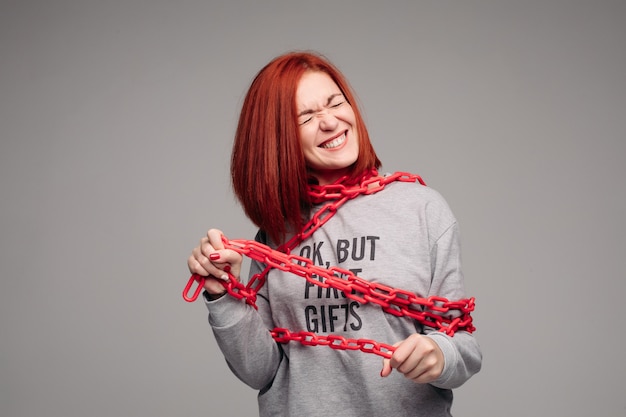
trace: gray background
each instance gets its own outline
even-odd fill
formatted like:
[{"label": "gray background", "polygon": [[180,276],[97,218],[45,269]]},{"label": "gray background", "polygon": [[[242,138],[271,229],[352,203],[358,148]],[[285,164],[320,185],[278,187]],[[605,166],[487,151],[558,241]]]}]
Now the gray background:
[{"label": "gray background", "polygon": [[325,53],[348,77],[359,96],[374,143],[387,171],[404,170],[419,173],[448,199],[461,224],[468,292],[477,298],[476,325],[485,357],[483,371],[456,392],[456,416],[622,416],[626,411],[623,312],[625,262],[626,48],[625,1],[290,1],[54,1],[0,1],[0,416],[85,416],[256,415],[256,394],[229,373],[207,327],[204,305],[184,303],[180,295],[188,277],[185,259],[208,227],[221,227],[230,238],[252,237],[254,230],[231,195],[228,173],[230,146],[242,97],[254,74],[273,57],[290,49],[314,49]]}]

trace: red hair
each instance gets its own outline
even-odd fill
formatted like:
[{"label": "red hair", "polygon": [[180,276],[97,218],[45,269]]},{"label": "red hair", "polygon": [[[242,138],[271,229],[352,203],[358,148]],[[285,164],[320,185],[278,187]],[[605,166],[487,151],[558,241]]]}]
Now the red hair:
[{"label": "red hair", "polygon": [[302,149],[297,121],[296,94],[298,83],[303,74],[308,71],[320,71],[328,74],[337,85],[354,111],[359,142],[359,155],[351,170],[352,179],[371,168],[379,168],[381,164],[371,144],[367,130],[348,82],[335,66],[319,55],[307,52],[293,52],[275,58],[256,75],[245,97],[239,120],[231,157],[231,179],[235,194],[241,203],[247,216],[278,245],[284,241],[289,231],[299,231],[305,223],[303,216],[308,215],[311,205],[307,190],[309,177]]}]

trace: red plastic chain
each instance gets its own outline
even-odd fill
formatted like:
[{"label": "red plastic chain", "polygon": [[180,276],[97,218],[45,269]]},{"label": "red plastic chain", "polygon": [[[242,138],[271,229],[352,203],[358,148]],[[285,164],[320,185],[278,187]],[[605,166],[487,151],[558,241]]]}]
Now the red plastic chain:
[{"label": "red plastic chain", "polygon": [[[325,224],[342,204],[358,196],[372,194],[382,190],[390,183],[396,181],[412,182],[419,181],[422,185],[426,185],[419,176],[400,172],[383,178],[377,177],[377,172],[373,170],[364,176],[358,186],[343,185],[344,177],[336,183],[324,186],[311,186],[310,194],[312,201],[317,203],[330,200],[312,218],[305,226],[301,232],[275,250],[256,241],[244,240],[224,240],[225,247],[267,265],[262,272],[254,275],[246,286],[239,282],[236,277],[229,273],[229,281],[221,282],[229,294],[239,299],[245,298],[247,303],[256,308],[256,294],[264,284],[270,270],[274,268],[301,276],[311,283],[324,288],[330,287],[342,291],[346,297],[363,304],[370,302],[381,306],[384,311],[392,315],[410,317],[425,325],[435,328],[451,336],[457,331],[462,330],[472,333],[475,329],[472,323],[471,313],[474,309],[474,298],[452,301],[442,297],[421,298],[410,292],[367,281],[346,270],[337,267],[323,268],[314,265],[310,259],[290,254],[291,250]],[[348,339],[338,335],[321,336],[310,332],[292,332],[282,328],[275,328],[271,332],[275,340],[280,343],[296,341],[304,345],[316,346],[320,345],[343,350],[359,350],[388,358],[394,350],[393,346],[367,339]],[[200,294],[205,278],[194,273],[190,278],[183,292],[183,298],[187,301],[194,301]],[[195,281],[198,285],[192,295],[188,295]]]},{"label": "red plastic chain", "polygon": [[292,333],[288,329],[280,328],[275,328],[270,332],[275,340],[280,343],[287,343],[291,341],[295,341],[307,346],[327,346],[333,349],[340,350],[359,350],[368,353],[373,353],[386,358],[390,358],[395,349],[393,346],[368,339],[351,339],[338,335],[329,335],[325,336],[303,331]]},{"label": "red plastic chain", "polygon": [[425,183],[419,175],[401,172],[397,172],[391,175],[384,177],[378,177],[378,172],[374,169],[365,173],[362,177],[358,186],[352,185],[347,181],[347,177],[342,177],[332,184],[322,186],[314,185],[309,185],[309,195],[313,203],[321,203],[325,201],[330,201],[321,208],[303,228],[301,232],[296,234],[288,241],[279,247],[278,250],[287,253],[297,246],[304,240],[311,236],[314,232],[325,224],[336,212],[340,207],[348,201],[360,195],[368,195],[373,194],[382,190],[389,184],[396,181],[405,182],[418,182],[425,186]]}]

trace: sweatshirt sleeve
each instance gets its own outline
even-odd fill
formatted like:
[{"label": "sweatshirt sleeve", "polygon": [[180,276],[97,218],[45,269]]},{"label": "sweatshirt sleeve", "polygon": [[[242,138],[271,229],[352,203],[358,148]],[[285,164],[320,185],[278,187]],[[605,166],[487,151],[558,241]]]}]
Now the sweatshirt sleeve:
[{"label": "sweatshirt sleeve", "polygon": [[[440,212],[433,216],[435,226],[430,230],[431,246],[431,287],[429,296],[435,295],[444,297],[452,301],[467,298],[464,285],[464,278],[461,268],[461,254],[458,224],[445,203]],[[444,354],[445,364],[441,376],[431,384],[439,388],[450,389],[459,387],[480,370],[482,361],[482,353],[477,341],[472,334],[465,331],[458,331],[451,337],[432,328],[426,328],[425,332],[438,344]]]},{"label": "sweatshirt sleeve", "polygon": [[[283,356],[281,347],[274,341],[269,330],[273,327],[268,305],[262,291],[257,294],[257,302],[258,310],[247,304],[242,300],[226,295],[214,301],[204,300],[209,311],[209,322],[218,344],[230,368],[239,379],[254,389],[260,390],[270,385],[273,380]],[[260,271],[261,266],[254,260],[251,264],[250,276]]]}]

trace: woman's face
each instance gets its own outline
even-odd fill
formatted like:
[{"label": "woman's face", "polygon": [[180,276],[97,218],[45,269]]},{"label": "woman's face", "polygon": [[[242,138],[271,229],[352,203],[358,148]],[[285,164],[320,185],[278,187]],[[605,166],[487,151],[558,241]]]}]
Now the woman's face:
[{"label": "woman's face", "polygon": [[341,92],[339,88],[329,75],[323,72],[306,72],[299,81],[296,96],[296,104],[301,142],[306,163],[311,172],[317,179],[321,185],[332,183],[340,177],[348,173],[350,167],[357,159],[359,150],[358,135],[356,131],[354,111]]}]

